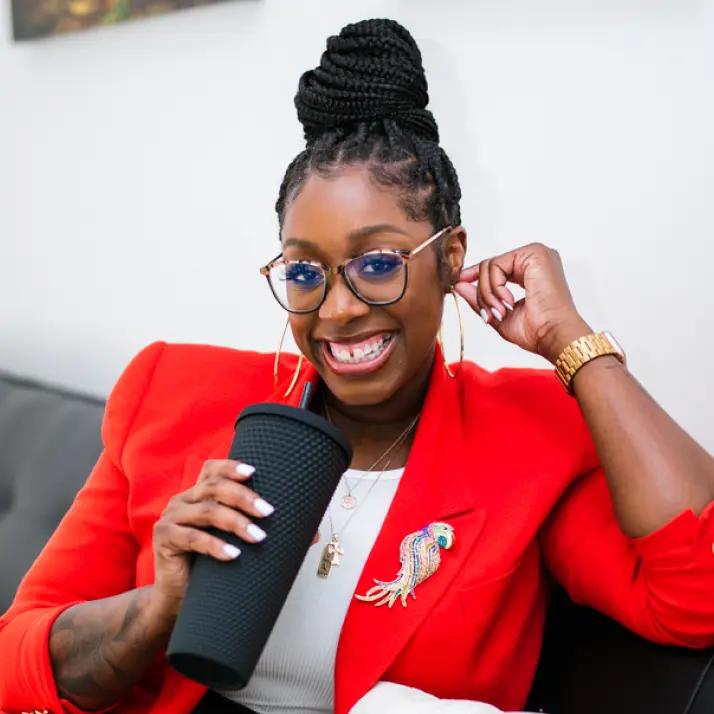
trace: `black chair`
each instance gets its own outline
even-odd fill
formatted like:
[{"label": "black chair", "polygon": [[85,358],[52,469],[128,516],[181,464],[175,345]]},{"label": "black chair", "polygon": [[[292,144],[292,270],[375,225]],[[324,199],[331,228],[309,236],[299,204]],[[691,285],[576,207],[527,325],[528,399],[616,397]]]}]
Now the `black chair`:
[{"label": "black chair", "polygon": [[[562,589],[556,587],[548,615],[543,650],[526,709],[557,714],[714,714],[714,650],[697,651],[651,644],[595,611],[573,604]],[[0,613],[8,608],[18,583],[57,525],[102,450],[99,433],[104,404],[103,400],[0,374]]]},{"label": "black chair", "polygon": [[562,588],[556,587],[548,613],[544,641],[538,668],[526,709],[556,714],[714,714],[714,649],[696,650],[658,645],[644,640],[611,619],[591,609],[574,604]]},{"label": "black chair", "polygon": [[4,612],[10,605],[18,583],[50,537],[95,463],[101,451],[100,428],[104,405],[103,400],[48,387],[0,373],[0,612]]}]

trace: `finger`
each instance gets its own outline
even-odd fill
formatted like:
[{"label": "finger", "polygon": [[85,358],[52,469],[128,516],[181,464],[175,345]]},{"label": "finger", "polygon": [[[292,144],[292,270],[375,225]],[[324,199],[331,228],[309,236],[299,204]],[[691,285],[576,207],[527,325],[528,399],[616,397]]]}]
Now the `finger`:
[{"label": "finger", "polygon": [[256,517],[265,517],[271,515],[274,511],[274,507],[248,487],[223,476],[211,476],[201,481],[184,493],[183,501],[187,503],[194,503],[206,501],[215,501],[235,509],[238,509]]},{"label": "finger", "polygon": [[204,462],[198,481],[217,476],[221,476],[235,480],[244,481],[251,477],[255,473],[255,468],[251,465],[241,461],[227,459],[225,460],[208,460]]},{"label": "finger", "polygon": [[[487,324],[494,319],[492,313],[481,305],[479,301],[477,288],[474,284],[459,282],[454,285],[455,292],[464,299],[469,305]],[[508,288],[501,288],[500,293],[503,297],[502,301],[508,311],[514,311],[514,305],[519,304],[515,300],[513,295]]]},{"label": "finger", "polygon": [[312,541],[311,545],[313,545],[319,542],[320,538],[320,533],[318,529]]},{"label": "finger", "polygon": [[512,310],[514,302],[513,297],[506,285],[508,277],[496,260],[491,260],[489,264],[489,282],[492,292],[494,302],[491,306],[498,311],[505,320],[507,314],[507,310]]},{"label": "finger", "polygon": [[204,528],[213,527],[223,531],[233,533],[245,541],[255,543],[265,539],[266,533],[249,518],[241,512],[212,500],[206,500],[195,503],[184,503],[182,507],[171,514],[173,521],[180,525]]},{"label": "finger", "polygon": [[512,292],[506,285],[509,280],[509,276],[503,268],[497,257],[492,259],[489,264],[489,275],[491,288],[495,296],[507,311],[513,311],[516,301]]},{"label": "finger", "polygon": [[510,312],[514,310],[516,302],[515,298],[512,292],[509,288],[505,286],[497,287],[497,292],[507,310]]},{"label": "finger", "polygon": [[460,281],[471,283],[478,280],[479,274],[479,264],[463,268],[458,279]]},{"label": "finger", "polygon": [[469,282],[463,282],[461,281],[454,284],[454,289],[456,293],[464,299],[471,308],[477,312],[479,311],[479,307],[477,299],[477,286]]},{"label": "finger", "polygon": [[479,304],[477,286],[468,282],[458,282],[453,286],[456,293],[462,297],[476,313],[480,315],[484,322],[489,323],[489,313]]},{"label": "finger", "polygon": [[220,538],[201,530],[175,524],[157,524],[156,530],[159,554],[167,556],[190,552],[208,555],[222,561],[228,561],[233,560],[239,556],[242,551],[237,547],[228,543]]},{"label": "finger", "polygon": [[507,280],[520,286],[525,288],[525,272],[531,255],[537,251],[536,243],[530,245],[521,247],[496,256],[492,259],[503,272],[507,276]]},{"label": "finger", "polygon": [[479,314],[482,319],[486,324],[490,324],[494,319],[489,309],[488,309],[481,296],[477,284],[476,287],[476,294],[477,310]]},{"label": "finger", "polygon": [[[463,269],[459,276],[459,280],[455,287],[459,293],[481,317],[487,325],[492,319],[492,315],[490,310],[479,298],[478,290],[476,286],[471,284],[477,282],[482,268],[482,264],[476,264]],[[463,287],[458,289],[459,284]]]},{"label": "finger", "polygon": [[495,291],[495,287],[505,285],[507,277],[499,267],[494,264],[494,259],[488,259],[482,262],[480,270],[480,278],[478,284],[479,299],[485,309],[493,316],[494,320],[491,324],[495,326],[505,319],[507,312],[505,307]]},{"label": "finger", "polygon": [[489,324],[502,321],[505,314],[505,310],[493,293],[491,282],[491,277],[490,264],[492,259],[486,259],[480,263],[478,286],[477,288],[479,303],[481,307],[489,316]]}]

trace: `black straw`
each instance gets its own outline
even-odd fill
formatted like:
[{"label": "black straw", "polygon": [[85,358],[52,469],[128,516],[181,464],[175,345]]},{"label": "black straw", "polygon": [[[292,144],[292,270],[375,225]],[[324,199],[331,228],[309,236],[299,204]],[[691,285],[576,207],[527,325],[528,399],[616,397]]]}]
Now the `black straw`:
[{"label": "black straw", "polygon": [[303,389],[299,404],[299,408],[304,409],[308,407],[312,389],[312,382],[306,382]]}]

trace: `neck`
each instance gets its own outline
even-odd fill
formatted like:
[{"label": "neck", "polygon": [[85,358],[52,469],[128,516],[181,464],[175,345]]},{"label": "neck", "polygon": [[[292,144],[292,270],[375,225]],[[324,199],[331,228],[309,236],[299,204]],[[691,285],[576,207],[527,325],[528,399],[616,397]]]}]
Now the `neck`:
[{"label": "neck", "polygon": [[[313,408],[324,413],[326,404],[332,422],[344,432],[352,445],[354,454],[351,466],[358,469],[367,469],[394,441],[414,419],[421,412],[428,388],[429,378],[434,358],[424,361],[418,373],[412,376],[407,383],[386,401],[375,405],[349,405],[339,400],[321,384],[313,404]],[[406,462],[416,429],[412,429],[401,445],[390,454],[389,469],[402,467]]]}]

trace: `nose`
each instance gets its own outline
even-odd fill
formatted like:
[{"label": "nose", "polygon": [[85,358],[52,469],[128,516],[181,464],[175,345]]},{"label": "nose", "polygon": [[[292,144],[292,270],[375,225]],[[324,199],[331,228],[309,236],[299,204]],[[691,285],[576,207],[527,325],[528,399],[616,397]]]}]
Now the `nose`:
[{"label": "nose", "polygon": [[346,283],[343,274],[337,274],[327,290],[327,294],[318,312],[319,319],[328,320],[343,325],[356,318],[364,316],[369,313],[370,306],[357,298]]}]

